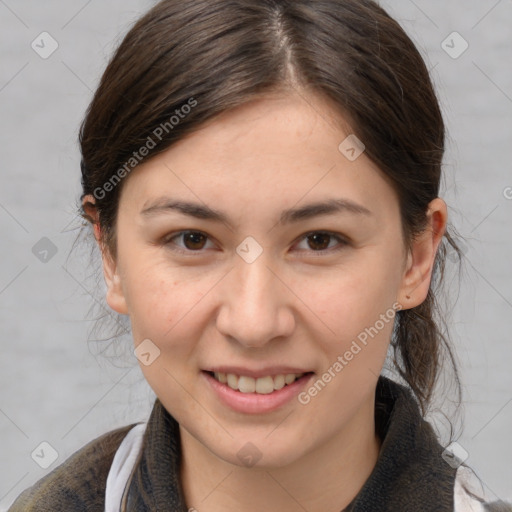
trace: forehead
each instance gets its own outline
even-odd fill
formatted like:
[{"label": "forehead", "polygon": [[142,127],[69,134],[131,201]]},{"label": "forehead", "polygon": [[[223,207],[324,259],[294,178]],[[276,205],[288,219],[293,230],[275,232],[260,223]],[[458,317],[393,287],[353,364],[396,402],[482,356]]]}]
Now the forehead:
[{"label": "forehead", "polygon": [[253,208],[264,205],[268,209],[268,201],[280,206],[289,206],[301,200],[320,200],[328,193],[346,196],[365,205],[385,206],[387,201],[392,209],[397,201],[394,192],[381,172],[363,152],[356,160],[349,160],[339,148],[351,134],[349,122],[333,111],[330,105],[317,97],[305,97],[295,94],[259,99],[224,113],[209,121],[162,153],[142,163],[132,172],[123,189],[122,196],[130,198],[130,203],[140,211],[149,198],[158,197],[165,193],[175,196],[228,206]]}]

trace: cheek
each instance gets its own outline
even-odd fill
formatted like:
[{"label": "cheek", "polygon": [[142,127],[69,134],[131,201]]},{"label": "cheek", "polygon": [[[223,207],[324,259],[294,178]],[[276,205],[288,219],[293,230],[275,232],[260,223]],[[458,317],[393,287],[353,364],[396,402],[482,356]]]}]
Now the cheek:
[{"label": "cheek", "polygon": [[128,268],[125,291],[130,318],[135,339],[153,338],[157,340],[170,339],[177,339],[177,334],[185,323],[190,328],[190,318],[194,319],[194,309],[204,296],[205,283],[199,280],[187,278],[187,274],[181,269],[156,264],[143,266],[134,261]]},{"label": "cheek", "polygon": [[292,287],[299,297],[310,309],[319,328],[330,333],[329,340],[346,340],[357,336],[361,331],[375,323],[382,314],[386,314],[395,302],[399,281],[399,274],[394,264],[389,264],[381,257],[365,257],[352,264],[337,268],[326,273],[322,276],[318,274],[297,279]]},{"label": "cheek", "polygon": [[347,388],[353,390],[355,385],[364,396],[374,382],[374,376],[380,374],[387,354],[397,310],[396,294],[400,280],[400,272],[396,264],[396,256],[392,249],[388,252],[376,249],[356,258],[351,263],[339,268],[320,279],[312,276],[308,281],[301,280],[300,293],[307,304],[320,320],[311,317],[318,326],[316,341],[316,348],[323,352],[323,371],[331,373],[325,376],[326,381],[332,378],[333,383],[317,405],[341,396],[345,404],[356,398],[344,394]]}]

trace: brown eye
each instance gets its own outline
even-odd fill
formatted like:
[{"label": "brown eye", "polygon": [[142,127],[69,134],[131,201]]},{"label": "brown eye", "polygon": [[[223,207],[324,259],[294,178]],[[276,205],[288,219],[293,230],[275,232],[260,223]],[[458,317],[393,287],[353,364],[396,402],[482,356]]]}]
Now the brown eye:
[{"label": "brown eye", "polygon": [[[317,231],[315,232],[310,232],[302,237],[298,247],[301,252],[318,253],[320,255],[324,253],[329,254],[342,249],[349,245],[349,242],[341,236],[337,234],[328,232]],[[300,247],[301,243],[304,246]],[[308,247],[304,247],[305,244]]]},{"label": "brown eye", "polygon": [[177,252],[185,253],[200,252],[204,249],[210,238],[204,233],[196,231],[182,231],[166,238],[163,241],[164,245]]},{"label": "brown eye", "polygon": [[326,233],[316,233],[308,236],[307,238],[309,243],[308,244],[311,249],[316,250],[324,250],[328,248],[330,240],[332,236]]},{"label": "brown eye", "polygon": [[182,234],[183,238],[184,244],[187,249],[194,250],[199,250],[203,248],[206,241],[207,237],[201,233],[195,232],[189,232]]}]

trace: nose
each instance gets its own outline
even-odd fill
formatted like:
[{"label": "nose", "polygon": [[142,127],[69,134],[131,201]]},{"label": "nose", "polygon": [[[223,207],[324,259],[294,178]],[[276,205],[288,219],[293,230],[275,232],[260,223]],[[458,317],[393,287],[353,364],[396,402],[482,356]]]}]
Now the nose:
[{"label": "nose", "polygon": [[293,295],[287,287],[277,272],[269,267],[268,262],[263,253],[256,261],[249,263],[240,258],[235,263],[235,267],[222,282],[220,310],[217,319],[217,329],[225,336],[247,347],[261,347],[274,339],[290,336],[295,327],[295,318],[293,312]]}]

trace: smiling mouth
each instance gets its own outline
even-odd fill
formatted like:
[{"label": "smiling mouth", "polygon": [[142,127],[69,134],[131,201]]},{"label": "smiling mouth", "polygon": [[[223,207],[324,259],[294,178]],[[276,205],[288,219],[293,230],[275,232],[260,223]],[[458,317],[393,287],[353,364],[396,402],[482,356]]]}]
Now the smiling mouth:
[{"label": "smiling mouth", "polygon": [[302,377],[311,375],[313,372],[294,374],[283,374],[272,376],[266,376],[258,378],[247,376],[207,371],[206,373],[222,384],[226,385],[232,389],[239,392],[249,394],[269,394],[279,390],[293,383]]}]

